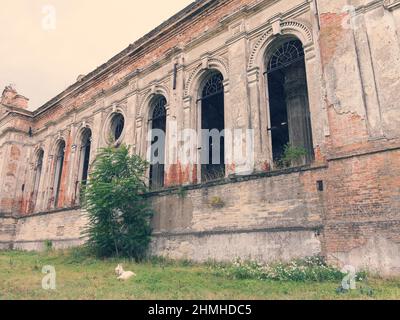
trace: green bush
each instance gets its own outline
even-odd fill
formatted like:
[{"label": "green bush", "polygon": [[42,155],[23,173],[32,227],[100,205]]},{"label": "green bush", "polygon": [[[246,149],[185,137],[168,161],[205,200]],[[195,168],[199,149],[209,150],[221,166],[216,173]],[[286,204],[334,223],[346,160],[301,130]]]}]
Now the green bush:
[{"label": "green bush", "polygon": [[299,260],[295,260],[288,263],[276,263],[268,265],[263,265],[253,261],[245,261],[238,259],[235,263],[228,265],[215,265],[211,267],[217,276],[227,277],[233,279],[250,279],[265,280],[288,281],[313,281],[317,282],[328,281],[341,281],[345,275],[339,270],[326,264],[323,258],[318,256]]},{"label": "green bush", "polygon": [[286,168],[292,166],[297,165],[300,160],[307,155],[307,150],[303,147],[295,147],[288,143],[284,146],[284,150],[283,154],[281,158],[278,162],[278,167]]},{"label": "green bush", "polygon": [[153,214],[145,195],[148,190],[145,184],[145,174],[148,163],[136,155],[130,155],[129,148],[125,144],[117,148],[111,147],[102,149],[97,157],[87,185],[84,191],[84,206],[87,210],[89,215],[89,224],[85,233],[88,237],[88,245],[99,257],[123,256],[140,260],[145,256],[150,240],[151,233],[150,220]]}]

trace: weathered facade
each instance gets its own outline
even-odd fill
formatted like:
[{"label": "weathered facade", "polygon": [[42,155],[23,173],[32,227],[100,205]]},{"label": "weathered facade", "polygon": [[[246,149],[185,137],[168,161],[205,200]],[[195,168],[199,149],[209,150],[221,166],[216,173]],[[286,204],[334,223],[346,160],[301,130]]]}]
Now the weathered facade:
[{"label": "weathered facade", "polygon": [[[98,148],[114,143],[124,142],[133,146],[133,152],[148,158],[147,131],[152,128],[166,128],[165,165],[151,167],[149,183],[159,190],[151,195],[155,210],[152,251],[156,254],[202,261],[209,259],[226,260],[242,257],[267,261],[322,254],[335,264],[369,268],[385,274],[400,274],[400,0],[205,0],[195,2],[97,69],[84,77],[34,112],[27,111],[27,100],[10,87],[5,89],[0,107],[0,247],[5,248],[40,249],[45,240],[50,240],[59,248],[83,243],[81,231],[87,221],[79,206],[79,187],[85,180]],[[189,128],[252,129],[254,167],[244,175],[240,164],[226,157],[217,169],[181,160],[182,154],[198,155],[199,144],[194,143],[189,150],[181,150],[183,144],[174,142],[170,124],[175,124],[177,133]],[[290,168],[278,170],[276,163],[286,143],[302,147],[307,152]],[[218,178],[208,182],[205,174],[216,173]],[[223,155],[233,148],[225,139]]]}]

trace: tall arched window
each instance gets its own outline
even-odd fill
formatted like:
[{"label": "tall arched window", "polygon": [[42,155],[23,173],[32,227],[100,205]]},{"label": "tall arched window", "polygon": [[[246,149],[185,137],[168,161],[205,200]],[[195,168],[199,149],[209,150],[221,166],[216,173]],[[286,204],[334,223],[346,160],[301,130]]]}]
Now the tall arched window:
[{"label": "tall arched window", "polygon": [[58,207],[59,205],[59,201],[61,182],[62,175],[63,171],[64,161],[65,146],[65,142],[66,141],[62,140],[58,143],[58,145],[55,156],[54,180],[53,189],[54,207]]},{"label": "tall arched window", "polygon": [[[150,122],[151,122],[152,135],[151,148],[150,182],[150,188],[154,190],[155,189],[159,189],[164,186],[165,154],[165,143],[166,121],[166,104],[167,102],[165,97],[161,95],[157,95],[152,101],[150,110],[152,110]],[[165,133],[160,136],[161,132]],[[159,140],[162,138],[163,141]]]},{"label": "tall arched window", "polygon": [[33,186],[31,205],[30,211],[34,211],[36,204],[38,196],[40,183],[42,172],[43,163],[44,153],[43,149],[40,149],[37,154],[37,157],[34,170],[35,170],[34,175]]},{"label": "tall arched window", "polygon": [[90,129],[85,129],[82,135],[81,141],[80,152],[79,174],[79,180],[82,185],[86,185],[88,177],[89,167],[90,155],[91,149],[92,133]]},{"label": "tall arched window", "polygon": [[274,163],[280,160],[288,146],[304,151],[300,158],[294,161],[291,165],[299,165],[310,163],[314,156],[310,116],[308,95],[306,75],[304,53],[302,43],[297,39],[289,38],[274,49],[268,57],[266,64],[268,84],[270,116],[272,144],[272,148]]},{"label": "tall arched window", "polygon": [[200,100],[201,104],[201,127],[202,131],[201,152],[201,180],[204,181],[222,178],[225,176],[225,153],[224,138],[221,134],[225,128],[224,111],[224,94],[223,75],[217,71],[213,71],[208,76],[203,83],[201,90]]}]

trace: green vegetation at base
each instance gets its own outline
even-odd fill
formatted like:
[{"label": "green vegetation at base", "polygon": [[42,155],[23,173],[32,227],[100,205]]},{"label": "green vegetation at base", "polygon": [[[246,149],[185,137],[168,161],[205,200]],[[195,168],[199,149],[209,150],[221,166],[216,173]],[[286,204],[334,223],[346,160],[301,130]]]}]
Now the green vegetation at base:
[{"label": "green vegetation at base", "polygon": [[[137,264],[134,260],[114,259],[99,259],[89,254],[83,249],[75,249],[66,251],[49,251],[41,253],[31,253],[14,251],[0,252],[0,299],[161,299],[271,299],[400,299],[400,279],[385,279],[374,277],[368,279],[368,283],[362,282],[357,282],[357,289],[346,292],[337,291],[342,281],[326,279],[322,281],[308,281],[257,279],[257,277],[239,276],[221,273],[222,269],[233,269],[234,265],[224,265],[212,263],[202,264],[196,264],[189,261],[171,261],[160,258],[152,258]],[[55,266],[56,273],[56,291],[43,290],[41,284],[43,276],[42,268],[47,265]],[[126,282],[117,281],[114,270],[119,262],[123,263],[124,269],[134,271],[138,276]]]}]

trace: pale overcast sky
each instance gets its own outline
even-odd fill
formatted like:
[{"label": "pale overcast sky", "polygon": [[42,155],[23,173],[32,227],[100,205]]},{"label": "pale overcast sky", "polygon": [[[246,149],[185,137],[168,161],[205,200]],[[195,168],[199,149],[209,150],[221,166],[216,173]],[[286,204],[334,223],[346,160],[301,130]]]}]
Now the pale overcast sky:
[{"label": "pale overcast sky", "polygon": [[[0,16],[0,95],[5,85],[14,84],[18,92],[30,99],[29,105],[31,110],[39,107],[73,83],[80,74],[87,74],[180,10],[193,1],[190,0],[45,0],[0,0],[1,7]],[[55,8],[55,20],[52,13]]]}]

